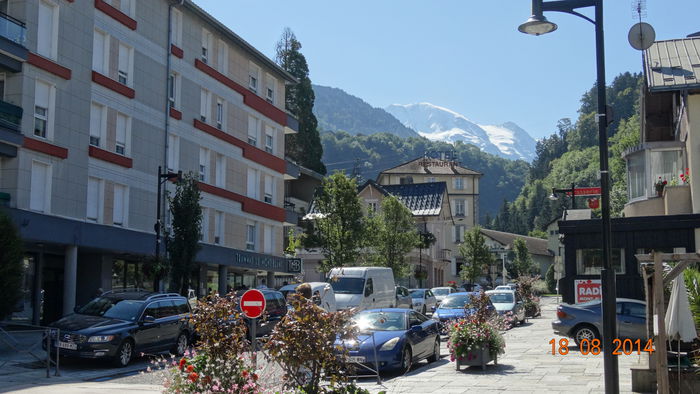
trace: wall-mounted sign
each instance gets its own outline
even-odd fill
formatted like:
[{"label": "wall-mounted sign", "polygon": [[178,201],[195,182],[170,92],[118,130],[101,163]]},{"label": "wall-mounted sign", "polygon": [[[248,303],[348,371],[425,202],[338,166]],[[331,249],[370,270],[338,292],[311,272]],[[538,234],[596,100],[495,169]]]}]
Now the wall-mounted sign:
[{"label": "wall-mounted sign", "polygon": [[602,298],[601,279],[587,279],[585,280],[574,280],[575,300],[576,304],[600,299]]},{"label": "wall-mounted sign", "polygon": [[288,257],[287,262],[288,267],[287,272],[292,273],[302,273],[303,263],[301,258],[289,258]]}]

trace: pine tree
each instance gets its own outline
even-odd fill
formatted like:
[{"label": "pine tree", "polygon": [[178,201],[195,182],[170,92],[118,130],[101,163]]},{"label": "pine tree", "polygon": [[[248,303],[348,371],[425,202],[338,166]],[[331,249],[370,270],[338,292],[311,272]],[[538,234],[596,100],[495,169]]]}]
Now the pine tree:
[{"label": "pine tree", "polygon": [[287,136],[285,144],[285,154],[299,164],[322,174],[326,174],[326,169],[321,160],[323,153],[320,137],[317,127],[318,123],[313,111],[315,97],[309,77],[308,65],[304,56],[300,51],[302,46],[290,28],[285,28],[276,48],[276,60],[279,65],[297,79],[299,83],[287,87],[286,91],[285,102],[286,109],[294,115],[299,122],[299,134]]}]

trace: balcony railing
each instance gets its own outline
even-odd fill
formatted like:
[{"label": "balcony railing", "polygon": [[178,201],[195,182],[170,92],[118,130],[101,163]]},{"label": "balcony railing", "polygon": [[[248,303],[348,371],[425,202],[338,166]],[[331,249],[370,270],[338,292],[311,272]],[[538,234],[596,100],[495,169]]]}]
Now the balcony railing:
[{"label": "balcony railing", "polygon": [[23,113],[23,109],[21,107],[8,103],[4,101],[0,100],[0,127],[2,127],[13,130],[19,132],[21,129],[21,121]]},{"label": "balcony railing", "polygon": [[451,251],[450,249],[441,249],[439,252],[439,258],[443,260],[450,261],[452,256]]},{"label": "balcony railing", "polygon": [[5,38],[22,46],[25,46],[26,40],[26,28],[25,23],[18,20],[4,13],[0,12],[0,36]]}]

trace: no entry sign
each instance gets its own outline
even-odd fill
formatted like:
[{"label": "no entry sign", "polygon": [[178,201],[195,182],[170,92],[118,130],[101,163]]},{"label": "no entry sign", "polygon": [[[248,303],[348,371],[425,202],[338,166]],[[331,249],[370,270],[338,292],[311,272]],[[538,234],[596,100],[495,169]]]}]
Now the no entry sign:
[{"label": "no entry sign", "polygon": [[252,319],[257,318],[261,316],[265,308],[266,302],[263,293],[258,290],[253,289],[245,292],[241,298],[240,302],[242,311],[245,316]]}]

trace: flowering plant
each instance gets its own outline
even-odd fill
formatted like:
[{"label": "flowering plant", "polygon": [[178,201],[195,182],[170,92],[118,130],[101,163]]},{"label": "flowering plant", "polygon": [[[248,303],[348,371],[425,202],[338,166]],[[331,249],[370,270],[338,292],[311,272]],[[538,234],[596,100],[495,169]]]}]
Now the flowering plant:
[{"label": "flowering plant", "polygon": [[681,173],[679,176],[680,179],[683,184],[690,184],[690,181],[689,168],[686,168],[684,173]]},{"label": "flowering plant", "polygon": [[490,307],[489,296],[482,291],[480,295],[472,297],[465,307],[465,311],[470,311],[466,317],[450,324],[448,328],[448,347],[450,351],[451,361],[460,360],[471,360],[479,356],[475,353],[485,348],[493,359],[499,354],[504,353],[505,345],[505,341],[499,330],[505,329],[504,322],[494,318],[492,309]]},{"label": "flowering plant", "polygon": [[665,180],[661,180],[663,179],[659,176],[657,181],[656,181],[654,185],[657,192],[661,192],[667,184],[667,181]]},{"label": "flowering plant", "polygon": [[454,281],[448,281],[447,284],[448,287],[456,288],[457,287],[457,283]]},{"label": "flowering plant", "polygon": [[258,380],[258,376],[253,370],[242,358],[215,359],[208,355],[201,353],[194,353],[189,353],[178,361],[172,361],[173,366],[164,380],[165,393],[214,393],[218,392],[227,393],[257,394],[263,392]]}]

